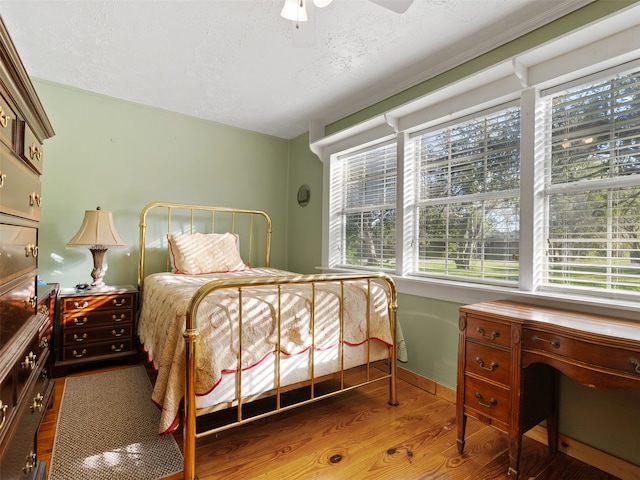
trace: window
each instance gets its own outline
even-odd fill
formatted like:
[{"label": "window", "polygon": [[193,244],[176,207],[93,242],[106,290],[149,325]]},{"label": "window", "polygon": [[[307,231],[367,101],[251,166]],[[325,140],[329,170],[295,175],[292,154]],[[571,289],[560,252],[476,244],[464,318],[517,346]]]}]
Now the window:
[{"label": "window", "polygon": [[546,144],[549,152],[545,164],[545,212],[547,243],[547,252],[544,272],[547,285],[558,288],[622,291],[640,291],[640,69],[632,73],[614,76],[550,94],[544,98],[547,128]]},{"label": "window", "polygon": [[412,139],[415,179],[416,230],[417,250],[412,271],[431,275],[461,277],[466,280],[481,279],[488,282],[518,282],[520,152],[520,107],[513,106],[477,116],[464,122],[433,131],[415,134]]},{"label": "window", "polygon": [[394,269],[396,264],[395,231],[396,218],[397,146],[394,142],[376,146],[347,155],[340,156],[332,162],[331,175],[331,210],[332,264],[365,267],[374,267],[380,269]]}]

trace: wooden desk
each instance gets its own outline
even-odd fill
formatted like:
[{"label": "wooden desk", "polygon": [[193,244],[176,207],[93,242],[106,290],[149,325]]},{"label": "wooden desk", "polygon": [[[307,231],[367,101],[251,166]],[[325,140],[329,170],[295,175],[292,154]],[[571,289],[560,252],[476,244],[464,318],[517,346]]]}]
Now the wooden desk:
[{"label": "wooden desk", "polygon": [[613,389],[640,389],[640,323],[609,317],[585,314],[503,301],[495,301],[461,307],[459,317],[459,347],[457,399],[458,449],[460,453],[464,451],[466,419],[468,415],[506,432],[509,437],[510,475],[517,479],[523,434],[543,420],[547,421],[549,447],[552,452],[557,451],[558,419],[558,371],[589,387]]}]

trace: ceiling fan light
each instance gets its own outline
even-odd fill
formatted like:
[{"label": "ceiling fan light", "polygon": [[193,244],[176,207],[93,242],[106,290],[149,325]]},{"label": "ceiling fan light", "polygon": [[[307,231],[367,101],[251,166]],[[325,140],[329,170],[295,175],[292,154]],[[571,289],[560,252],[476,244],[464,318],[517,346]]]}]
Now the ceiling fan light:
[{"label": "ceiling fan light", "polygon": [[314,5],[319,8],[323,8],[329,5],[333,0],[313,0]]},{"label": "ceiling fan light", "polygon": [[283,7],[280,15],[284,18],[295,22],[304,21],[308,20],[306,9],[303,0],[285,0],[285,3]]}]

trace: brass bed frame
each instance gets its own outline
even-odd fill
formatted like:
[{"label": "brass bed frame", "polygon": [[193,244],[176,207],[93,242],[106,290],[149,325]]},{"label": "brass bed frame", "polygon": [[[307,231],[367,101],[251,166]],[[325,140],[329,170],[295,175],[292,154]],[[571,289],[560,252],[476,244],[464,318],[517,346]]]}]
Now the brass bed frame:
[{"label": "brass bed frame", "polygon": [[[366,274],[328,274],[256,277],[249,279],[235,278],[210,282],[198,289],[191,299],[187,311],[185,329],[183,335],[185,342],[185,395],[182,414],[183,430],[184,480],[195,480],[195,443],[197,439],[246,423],[382,380],[389,380],[389,405],[398,405],[396,386],[395,333],[397,302],[395,285],[390,277],[381,273]],[[275,368],[276,389],[264,395],[275,397],[275,409],[248,417],[243,415],[243,405],[257,398],[242,398],[242,368],[238,368],[235,374],[235,399],[233,405],[237,410],[236,419],[226,424],[197,432],[196,417],[202,415],[202,411],[197,411],[195,398],[196,340],[199,334],[197,312],[202,301],[213,292],[223,289],[236,289],[241,303],[243,289],[248,287],[273,286],[277,287],[278,304],[282,285],[303,284],[311,286],[312,298],[310,310],[310,331],[314,332],[315,286],[326,282],[339,282],[341,286],[339,354],[340,372],[332,376],[338,380],[339,386],[332,391],[317,393],[314,387],[326,378],[314,376],[314,348],[310,348],[310,380],[302,383],[309,389],[309,397],[287,405],[281,403],[281,394],[304,385],[299,384],[285,388],[280,385],[280,355],[276,355]],[[161,262],[156,261],[156,271],[166,271],[170,269],[168,249],[160,238],[160,243],[148,243],[147,237],[150,219],[166,224],[165,235],[169,232],[193,233],[197,231],[208,233],[228,231],[240,235],[241,256],[249,266],[259,258],[265,267],[270,267],[271,239],[271,218],[263,211],[164,202],[154,202],[145,206],[140,215],[139,263],[138,282],[143,302],[144,280],[149,271],[150,250],[165,257]],[[377,368],[375,377],[371,372],[372,365],[369,332],[370,312],[367,306],[367,361],[363,380],[346,385],[343,350],[343,332],[344,321],[342,303],[345,283],[366,281],[367,305],[370,305],[371,286],[375,282],[386,285],[388,311],[392,340],[384,372]],[[242,334],[242,309],[240,308],[238,333],[241,346]],[[237,360],[241,366],[241,353]],[[277,352],[280,347],[278,334]],[[157,270],[160,263],[165,265]]]}]

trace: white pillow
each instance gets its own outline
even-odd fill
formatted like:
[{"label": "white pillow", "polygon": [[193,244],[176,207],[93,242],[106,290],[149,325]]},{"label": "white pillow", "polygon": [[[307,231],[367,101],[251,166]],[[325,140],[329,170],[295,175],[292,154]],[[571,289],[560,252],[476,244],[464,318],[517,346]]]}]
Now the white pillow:
[{"label": "white pillow", "polygon": [[205,234],[201,233],[187,234],[171,234],[167,235],[172,260],[176,273],[192,274],[218,273],[244,270],[248,268],[243,262],[239,254],[238,239],[237,235],[231,233],[217,234]]}]

